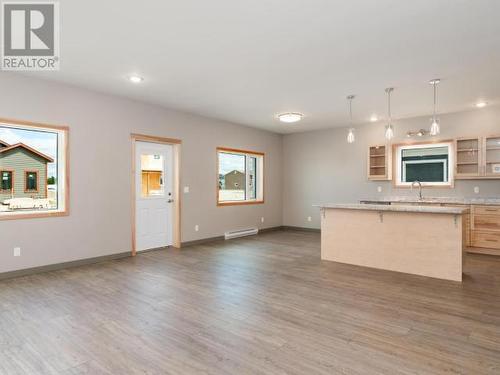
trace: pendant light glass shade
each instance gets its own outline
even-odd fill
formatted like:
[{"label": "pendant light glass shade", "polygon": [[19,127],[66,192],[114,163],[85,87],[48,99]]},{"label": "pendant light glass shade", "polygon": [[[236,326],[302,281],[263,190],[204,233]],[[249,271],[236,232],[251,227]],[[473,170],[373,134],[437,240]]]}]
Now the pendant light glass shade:
[{"label": "pendant light glass shade", "polygon": [[435,136],[439,134],[440,134],[440,130],[439,121],[438,119],[432,119],[432,121],[430,129],[430,134],[431,136]]},{"label": "pendant light glass shade", "polygon": [[390,140],[394,138],[394,128],[392,124],[387,124],[385,128],[385,138],[388,140]]},{"label": "pendant light glass shade", "polygon": [[349,109],[350,123],[351,127],[349,129],[347,137],[347,142],[350,144],[355,142],[354,128],[352,126],[353,122],[352,117],[352,101],[355,97],[354,95],[350,95],[346,97],[349,102]]},{"label": "pendant light glass shade", "polygon": [[347,142],[350,143],[354,143],[355,141],[354,128],[350,128],[347,136]]},{"label": "pendant light glass shade", "polygon": [[439,120],[436,115],[437,111],[437,86],[440,82],[440,79],[434,79],[429,82],[433,87],[434,99],[433,116],[431,120],[430,134],[431,136],[435,136],[439,134],[440,133],[440,129]]},{"label": "pendant light glass shade", "polygon": [[385,139],[390,140],[394,138],[394,128],[392,124],[391,103],[391,94],[394,89],[392,88],[386,88],[386,92],[388,97],[388,123],[385,128]]}]

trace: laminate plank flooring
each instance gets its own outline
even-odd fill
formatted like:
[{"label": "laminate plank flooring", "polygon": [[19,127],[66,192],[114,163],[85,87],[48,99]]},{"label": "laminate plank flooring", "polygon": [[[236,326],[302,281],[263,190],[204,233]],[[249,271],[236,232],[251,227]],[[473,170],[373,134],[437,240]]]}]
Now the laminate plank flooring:
[{"label": "laminate plank flooring", "polygon": [[319,234],[299,231],[275,231],[256,236],[189,247],[181,250],[167,249],[140,254],[136,257],[8,280],[0,282],[0,374],[272,374],[500,374],[500,258],[482,255],[467,255],[464,282],[460,283],[321,261]]}]

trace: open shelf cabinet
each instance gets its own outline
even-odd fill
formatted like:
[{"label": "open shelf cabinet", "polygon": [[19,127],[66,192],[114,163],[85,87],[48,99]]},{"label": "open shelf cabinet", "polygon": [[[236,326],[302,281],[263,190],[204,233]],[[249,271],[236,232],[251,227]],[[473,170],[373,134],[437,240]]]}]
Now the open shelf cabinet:
[{"label": "open shelf cabinet", "polygon": [[368,151],[367,172],[369,180],[389,180],[392,178],[391,157],[392,153],[389,146],[383,145],[377,145],[375,146],[370,146]]}]

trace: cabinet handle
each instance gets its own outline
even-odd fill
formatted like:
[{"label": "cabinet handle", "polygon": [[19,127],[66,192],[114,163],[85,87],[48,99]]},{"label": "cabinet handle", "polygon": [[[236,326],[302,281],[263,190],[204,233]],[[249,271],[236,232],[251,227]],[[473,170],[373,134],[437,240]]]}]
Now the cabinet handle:
[{"label": "cabinet handle", "polygon": [[498,242],[498,240],[490,239],[485,239],[485,241],[490,242],[496,242],[494,243]]}]

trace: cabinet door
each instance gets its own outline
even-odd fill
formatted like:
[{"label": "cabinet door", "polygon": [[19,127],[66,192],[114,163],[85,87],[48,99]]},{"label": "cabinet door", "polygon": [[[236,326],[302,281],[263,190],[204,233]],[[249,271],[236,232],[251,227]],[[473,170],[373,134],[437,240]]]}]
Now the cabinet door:
[{"label": "cabinet door", "polygon": [[481,163],[482,157],[482,140],[479,138],[460,138],[455,140],[455,175],[456,179],[478,177],[482,174],[482,167]]},{"label": "cabinet door", "polygon": [[500,136],[493,136],[489,137],[485,137],[483,143],[483,175],[487,177],[495,177],[500,179]]}]

